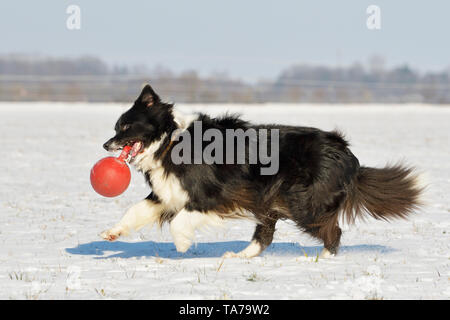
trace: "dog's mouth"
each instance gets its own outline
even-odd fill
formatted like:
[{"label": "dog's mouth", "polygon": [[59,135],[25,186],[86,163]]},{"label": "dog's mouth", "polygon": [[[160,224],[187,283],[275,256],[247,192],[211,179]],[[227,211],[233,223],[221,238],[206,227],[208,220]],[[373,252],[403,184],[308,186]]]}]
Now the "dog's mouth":
[{"label": "dog's mouth", "polygon": [[[128,143],[124,146],[130,146],[131,148],[129,155],[133,158],[140,153],[144,151],[144,144],[140,141],[133,141]],[[123,148],[124,147],[120,148],[123,149]]]}]

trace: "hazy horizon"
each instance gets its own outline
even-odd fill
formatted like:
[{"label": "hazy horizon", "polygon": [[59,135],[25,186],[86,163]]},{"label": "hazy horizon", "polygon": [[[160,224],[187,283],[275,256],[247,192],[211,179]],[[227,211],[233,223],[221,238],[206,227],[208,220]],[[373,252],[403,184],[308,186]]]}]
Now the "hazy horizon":
[{"label": "hazy horizon", "polygon": [[[33,2],[20,1],[0,3],[0,32],[2,39],[0,54],[16,53],[71,57],[86,55],[97,56],[110,64],[129,65],[143,64],[151,68],[160,65],[177,72],[192,69],[204,75],[223,71],[232,77],[253,81],[263,78],[274,78],[285,68],[297,64],[336,66],[348,66],[355,62],[366,65],[369,58],[375,55],[385,57],[386,67],[406,64],[420,71],[431,71],[442,70],[450,67],[450,44],[445,39],[450,23],[446,16],[450,8],[450,3],[436,0],[433,4],[400,0],[395,2],[381,1],[349,0],[345,4],[328,1],[307,2],[303,1],[262,2],[253,0],[240,3],[234,0],[226,2],[199,0],[187,2],[172,0],[161,2],[129,2],[114,3],[103,1],[90,2],[85,0],[52,2],[48,0]],[[368,30],[366,26],[366,8],[373,3],[381,8],[381,30]],[[81,7],[81,30],[71,30],[66,29],[67,8],[71,3]]]}]

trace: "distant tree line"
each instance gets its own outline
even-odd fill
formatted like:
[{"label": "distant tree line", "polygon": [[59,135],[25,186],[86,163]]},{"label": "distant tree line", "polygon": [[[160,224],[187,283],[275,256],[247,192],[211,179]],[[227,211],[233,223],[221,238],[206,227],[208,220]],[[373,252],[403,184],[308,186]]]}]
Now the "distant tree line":
[{"label": "distant tree line", "polygon": [[190,103],[260,103],[265,102],[310,103],[397,103],[418,102],[438,104],[450,104],[450,69],[437,72],[420,73],[405,65],[385,70],[383,63],[375,61],[367,68],[360,64],[343,67],[296,65],[282,71],[276,79],[252,84],[220,74],[202,77],[194,71],[188,71],[176,74],[167,69],[161,67],[150,69],[144,66],[110,66],[100,59],[93,57],[65,58],[31,57],[16,55],[0,56],[0,101],[78,101],[101,102],[128,102],[135,98],[143,83],[150,82],[167,100]]}]

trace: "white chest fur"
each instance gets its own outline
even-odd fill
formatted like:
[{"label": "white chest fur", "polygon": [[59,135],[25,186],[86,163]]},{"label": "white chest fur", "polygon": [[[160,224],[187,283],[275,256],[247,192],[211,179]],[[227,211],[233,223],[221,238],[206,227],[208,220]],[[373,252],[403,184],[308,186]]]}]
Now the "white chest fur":
[{"label": "white chest fur", "polygon": [[168,175],[162,167],[158,167],[150,171],[149,177],[152,184],[153,191],[164,204],[168,207],[177,211],[183,208],[189,199],[187,192],[183,189],[179,180],[175,175],[170,173]]},{"label": "white chest fur", "polygon": [[163,203],[167,207],[173,210],[178,211],[182,209],[188,201],[189,199],[187,192],[183,189],[179,180],[174,174],[166,172],[162,166],[160,161],[154,159],[154,154],[159,148],[162,142],[166,138],[165,134],[161,139],[153,143],[140,154],[136,156],[135,160],[133,162],[138,170],[148,175],[151,183],[153,191]]}]

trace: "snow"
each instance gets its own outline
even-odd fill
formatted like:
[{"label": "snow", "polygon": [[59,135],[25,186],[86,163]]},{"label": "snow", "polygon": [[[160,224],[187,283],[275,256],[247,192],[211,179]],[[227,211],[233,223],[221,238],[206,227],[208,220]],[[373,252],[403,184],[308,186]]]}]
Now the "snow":
[{"label": "snow", "polygon": [[226,111],[244,113],[244,118],[258,122],[276,122],[288,124],[313,126],[328,130],[339,127],[351,142],[353,151],[363,165],[378,166],[402,160],[415,165],[428,176],[427,207],[409,220],[389,223],[370,220],[350,226],[344,225],[341,252],[331,259],[317,259],[322,245],[299,231],[290,222],[279,222],[273,243],[262,256],[251,259],[221,259],[222,253],[244,249],[251,239],[254,225],[246,221],[229,222],[226,228],[197,234],[196,243],[186,254],[177,253],[167,229],[144,229],[112,243],[102,241],[98,234],[117,222],[128,207],[145,197],[149,191],[142,176],[133,170],[131,187],[122,195],[112,199],[102,198],[93,191],[89,183],[89,170],[95,162],[106,155],[101,145],[113,134],[114,121],[128,106],[111,104],[1,103],[0,108],[1,169],[0,210],[0,299],[326,299],[450,299],[450,160],[450,108],[424,105],[377,105],[367,106],[305,105],[291,106],[270,104],[249,106],[239,105],[181,105],[183,111],[207,111],[214,115]]}]

